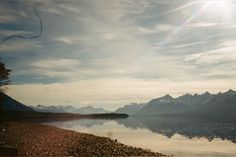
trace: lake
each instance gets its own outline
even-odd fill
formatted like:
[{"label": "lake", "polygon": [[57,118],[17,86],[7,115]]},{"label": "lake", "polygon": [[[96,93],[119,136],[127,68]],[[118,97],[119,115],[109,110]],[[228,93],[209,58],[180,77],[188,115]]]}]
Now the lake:
[{"label": "lake", "polygon": [[120,142],[125,144],[148,149],[162,153],[176,156],[177,157],[199,157],[203,156],[210,157],[229,157],[236,156],[236,123],[230,122],[215,122],[197,119],[181,118],[171,117],[173,118],[159,117],[130,117],[126,119],[104,120],[88,119],[54,122],[43,123],[65,129],[102,136],[104,136],[116,139]]}]

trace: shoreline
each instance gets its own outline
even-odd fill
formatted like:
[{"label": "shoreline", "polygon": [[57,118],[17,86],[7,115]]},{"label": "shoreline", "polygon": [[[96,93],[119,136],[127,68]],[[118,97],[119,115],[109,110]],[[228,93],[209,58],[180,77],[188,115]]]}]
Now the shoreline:
[{"label": "shoreline", "polygon": [[61,129],[53,126],[23,122],[17,122],[11,121],[0,123],[0,144],[6,146],[16,147],[18,150],[18,155],[21,156],[82,156],[80,157],[87,156],[108,156],[151,156],[162,157],[166,156],[166,155],[148,150],[131,146],[126,145],[118,142],[107,137],[103,137],[97,136],[90,134],[77,132],[69,130]]}]

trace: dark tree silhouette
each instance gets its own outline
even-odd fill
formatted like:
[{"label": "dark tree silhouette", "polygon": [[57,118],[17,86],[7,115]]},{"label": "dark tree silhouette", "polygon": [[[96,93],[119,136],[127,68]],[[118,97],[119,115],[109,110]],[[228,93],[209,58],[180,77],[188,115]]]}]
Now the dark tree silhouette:
[{"label": "dark tree silhouette", "polygon": [[3,87],[6,85],[8,85],[10,81],[9,78],[9,77],[11,70],[6,68],[4,62],[3,64],[0,60],[0,92],[2,92],[2,94],[5,90]]},{"label": "dark tree silhouette", "polygon": [[11,71],[11,70],[6,68],[4,63],[1,62],[1,59],[0,62],[0,111],[2,111],[3,103],[2,105],[3,99],[3,94],[6,90],[6,88],[4,86],[8,85],[10,82],[9,78]]}]

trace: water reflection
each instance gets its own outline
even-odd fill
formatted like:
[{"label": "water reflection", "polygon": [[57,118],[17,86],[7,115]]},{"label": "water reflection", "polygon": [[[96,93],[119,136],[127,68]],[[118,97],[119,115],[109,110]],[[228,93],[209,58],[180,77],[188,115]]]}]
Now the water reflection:
[{"label": "water reflection", "polygon": [[158,117],[130,117],[126,119],[106,120],[102,120],[86,119],[69,121],[59,122],[51,122],[46,124],[57,126],[66,129],[75,130],[81,132],[92,133],[101,136],[106,136],[118,139],[120,142],[139,147],[147,148],[156,151],[167,154],[172,154],[176,156],[183,157],[187,157],[206,156],[210,157],[217,156],[227,157],[236,156],[236,123],[216,122],[206,122],[206,120],[195,119]]},{"label": "water reflection", "polygon": [[148,116],[150,117],[130,117],[128,120],[124,119],[116,120],[118,123],[123,125],[126,127],[135,129],[138,128],[146,128],[152,131],[153,132],[164,135],[170,138],[177,133],[178,134],[182,135],[190,139],[195,138],[200,138],[204,137],[210,141],[214,139],[215,138],[220,138],[223,140],[229,140],[235,143],[236,143],[236,123],[234,122],[220,122],[208,121],[201,119],[186,118],[168,117],[154,117]]}]

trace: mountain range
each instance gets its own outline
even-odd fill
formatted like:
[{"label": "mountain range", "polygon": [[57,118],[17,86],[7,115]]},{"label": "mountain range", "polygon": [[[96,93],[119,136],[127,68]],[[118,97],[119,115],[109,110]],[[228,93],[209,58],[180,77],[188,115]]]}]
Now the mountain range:
[{"label": "mountain range", "polygon": [[159,98],[153,99],[141,107],[138,104],[137,106],[133,105],[129,105],[129,107],[125,106],[115,111],[120,113],[121,110],[124,113],[132,113],[132,115],[164,115],[177,114],[200,115],[205,115],[212,116],[210,115],[227,116],[234,116],[236,112],[236,91],[230,90],[228,90],[228,91],[224,93],[212,94],[208,92],[206,92],[203,94],[197,95],[199,94],[190,95],[192,94],[186,94],[182,96],[175,98],[169,95],[165,95],[165,96]]},{"label": "mountain range", "polygon": [[[227,119],[231,118],[232,119],[236,118],[236,91],[232,90],[227,90],[229,91],[223,93],[213,94],[206,92],[203,94],[196,94],[192,95],[190,94],[186,94],[176,98],[174,98],[168,94],[162,97],[154,99],[146,103],[139,104],[137,103],[133,103],[119,108],[114,112],[119,113],[126,113],[130,115],[140,116],[149,115],[147,116],[166,115],[195,115],[200,116],[204,115],[206,117],[219,117],[222,119]],[[0,92],[2,100],[1,110],[6,111],[37,111],[41,112],[64,113],[92,114],[97,113],[110,113],[111,111],[104,110],[103,108],[96,108],[89,106],[78,108],[71,106],[47,106],[39,105],[35,107],[29,107],[21,103],[6,95]]]},{"label": "mountain range", "polygon": [[23,104],[14,99],[3,93],[0,93],[0,97],[2,101],[0,103],[2,104],[1,107],[1,111],[15,111],[34,112],[41,112],[60,113],[70,113],[83,114],[87,114],[106,113],[111,113],[111,111],[105,110],[102,108],[97,108],[89,106],[78,108],[77,108],[70,106],[47,106],[39,105],[35,107],[36,106],[30,106],[30,107]]},{"label": "mountain range", "polygon": [[40,105],[36,106],[31,106],[35,111],[42,112],[59,113],[68,113],[85,114],[89,114],[106,113],[111,113],[111,111],[106,110],[102,108],[97,108],[89,106],[78,108],[71,106],[49,106]]},{"label": "mountain range", "polygon": [[115,112],[118,113],[125,113],[131,115],[135,115],[140,109],[146,105],[147,104],[141,103],[133,103],[126,105],[117,109]]}]

